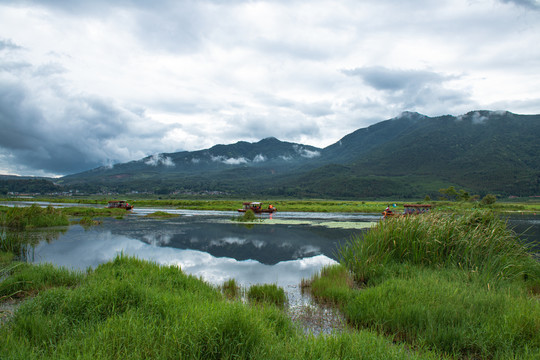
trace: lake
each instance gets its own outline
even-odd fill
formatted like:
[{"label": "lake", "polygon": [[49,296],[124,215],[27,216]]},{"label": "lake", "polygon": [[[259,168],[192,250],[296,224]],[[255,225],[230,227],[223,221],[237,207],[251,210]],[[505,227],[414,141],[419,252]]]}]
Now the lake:
[{"label": "lake", "polygon": [[[359,233],[379,220],[380,216],[373,214],[308,213],[279,213],[262,216],[263,223],[243,224],[231,221],[231,217],[238,216],[237,212],[157,209],[135,209],[122,219],[104,218],[102,224],[86,228],[74,224],[52,241],[42,241],[33,249],[31,260],[37,263],[47,262],[73,269],[84,270],[108,261],[121,253],[162,264],[179,266],[185,272],[200,277],[217,286],[232,277],[245,286],[257,283],[274,283],[284,287],[297,286],[303,278],[308,278],[320,270],[322,266],[335,263],[337,248],[353,235]],[[165,211],[179,216],[173,218],[159,219],[143,216],[156,211]]]},{"label": "lake", "polygon": [[[324,266],[336,262],[336,250],[352,236],[360,234],[382,218],[377,214],[345,213],[307,213],[279,212],[272,215],[262,215],[263,223],[241,224],[230,220],[239,213],[230,211],[212,211],[178,210],[152,208],[144,209],[139,208],[129,213],[122,219],[104,218],[102,224],[88,228],[74,225],[45,241],[41,241],[32,251],[30,260],[37,263],[47,262],[73,269],[83,270],[111,260],[121,253],[162,264],[179,266],[184,272],[200,277],[212,284],[219,285],[231,277],[244,286],[259,283],[274,283],[285,288],[296,288],[303,278],[309,278]],[[514,214],[508,218],[509,225],[520,235],[524,242],[531,244],[536,252],[540,252],[540,216]],[[165,211],[179,216],[173,218],[159,219],[144,216],[157,211]]]}]

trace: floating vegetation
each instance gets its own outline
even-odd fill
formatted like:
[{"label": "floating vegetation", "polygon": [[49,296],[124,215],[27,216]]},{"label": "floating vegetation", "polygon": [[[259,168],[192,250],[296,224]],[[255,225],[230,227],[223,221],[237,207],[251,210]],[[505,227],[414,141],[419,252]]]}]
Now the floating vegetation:
[{"label": "floating vegetation", "polygon": [[158,211],[145,215],[145,217],[154,218],[171,218],[178,217],[181,215],[179,214],[168,213],[164,211]]}]

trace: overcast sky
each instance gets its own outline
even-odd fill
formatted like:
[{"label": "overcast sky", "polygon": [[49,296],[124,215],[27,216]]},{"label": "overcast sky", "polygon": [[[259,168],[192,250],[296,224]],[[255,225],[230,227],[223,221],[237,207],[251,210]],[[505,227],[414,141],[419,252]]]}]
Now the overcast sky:
[{"label": "overcast sky", "polygon": [[352,131],[399,115],[402,111],[415,111],[431,116],[447,114],[458,115],[477,109],[504,110],[524,114],[540,114],[540,0],[332,0],[278,1],[206,0],[178,1],[112,0],[2,0],[0,7],[0,174],[57,176],[136,159],[158,153],[202,149],[243,140],[252,142],[272,136],[281,140],[326,147]]}]

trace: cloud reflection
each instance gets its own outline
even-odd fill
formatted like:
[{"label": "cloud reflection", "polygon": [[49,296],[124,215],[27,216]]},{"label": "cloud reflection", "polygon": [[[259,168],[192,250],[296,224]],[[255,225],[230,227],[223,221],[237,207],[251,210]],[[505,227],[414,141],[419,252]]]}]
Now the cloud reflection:
[{"label": "cloud reflection", "polygon": [[[254,260],[239,261],[228,257],[216,257],[202,251],[162,247],[150,244],[124,236],[113,235],[109,232],[103,232],[94,237],[84,236],[84,230],[71,229],[76,233],[69,238],[59,240],[49,244],[41,243],[35,248],[35,262],[43,263],[47,262],[73,269],[83,270],[89,267],[95,267],[102,263],[108,262],[121,253],[165,265],[173,265],[178,266],[186,273],[200,277],[213,284],[220,284],[228,279],[233,278],[243,285],[258,283],[275,283],[281,286],[298,285],[302,278],[308,278],[318,271],[322,266],[335,263],[335,261],[323,255],[288,261],[283,261],[273,265],[266,265]],[[305,249],[304,253],[309,254],[311,249]]]}]

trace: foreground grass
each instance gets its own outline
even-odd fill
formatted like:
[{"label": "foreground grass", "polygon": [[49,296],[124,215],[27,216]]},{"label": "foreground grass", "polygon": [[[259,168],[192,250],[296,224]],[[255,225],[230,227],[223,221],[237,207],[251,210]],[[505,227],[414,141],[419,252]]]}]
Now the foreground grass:
[{"label": "foreground grass", "polygon": [[371,329],[413,346],[426,347],[457,358],[520,359],[540,359],[540,266],[499,219],[488,213],[472,213],[465,215],[445,216],[441,214],[397,219],[382,222],[362,238],[353,239],[339,251],[340,265],[323,269],[310,283],[312,293],[317,299],[335,304],[341,309],[350,323],[358,328]]},{"label": "foreground grass", "polygon": [[[249,306],[237,301],[227,300],[220,291],[194,277],[183,274],[178,268],[161,266],[136,259],[120,256],[113,261],[102,265],[84,276],[58,283],[22,304],[11,320],[0,327],[0,353],[3,359],[47,359],[51,358],[116,359],[139,359],[143,358],[166,359],[314,359],[433,359],[438,357],[429,352],[417,353],[368,331],[355,332],[323,337],[306,336],[297,331],[284,312],[273,306]],[[42,268],[35,268],[35,272],[41,272]]]}]

